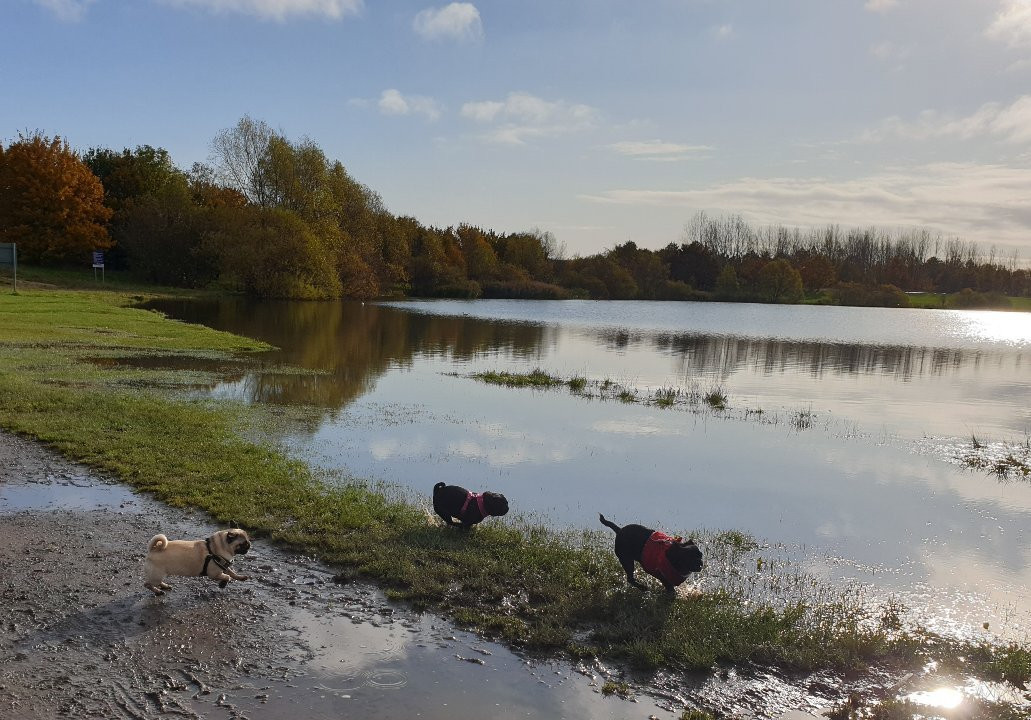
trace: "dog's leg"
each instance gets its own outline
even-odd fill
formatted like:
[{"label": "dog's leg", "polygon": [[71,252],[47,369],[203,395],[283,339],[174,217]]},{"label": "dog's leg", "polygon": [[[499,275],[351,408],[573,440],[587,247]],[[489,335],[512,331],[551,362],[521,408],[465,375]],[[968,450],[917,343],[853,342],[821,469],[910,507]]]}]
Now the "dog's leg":
[{"label": "dog's leg", "polygon": [[647,590],[646,586],[645,586],[635,579],[635,561],[631,558],[626,558],[620,557],[619,560],[626,573],[627,579],[629,584],[642,590]]},{"label": "dog's leg", "polygon": [[165,575],[159,568],[148,559],[145,564],[144,575],[144,586],[158,596],[165,594],[163,588],[171,587],[164,583]]},{"label": "dog's leg", "polygon": [[172,589],[172,585],[169,584],[165,582],[161,582],[159,585],[160,588],[164,590],[168,590]]},{"label": "dog's leg", "polygon": [[220,588],[225,588],[230,580],[244,581],[249,580],[249,576],[235,573],[231,568],[227,568],[223,573],[213,576],[213,579],[219,581]]},{"label": "dog's leg", "polygon": [[451,516],[445,513],[436,510],[438,516],[442,518],[447,525],[452,526],[461,525],[457,522]]}]

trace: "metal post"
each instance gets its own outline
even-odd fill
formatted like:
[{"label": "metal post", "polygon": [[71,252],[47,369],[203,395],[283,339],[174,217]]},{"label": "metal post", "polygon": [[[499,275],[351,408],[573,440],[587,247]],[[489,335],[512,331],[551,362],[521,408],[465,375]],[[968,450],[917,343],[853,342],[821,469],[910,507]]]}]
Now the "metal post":
[{"label": "metal post", "polygon": [[17,294],[17,247],[16,242],[13,246],[13,263],[14,289],[14,293]]}]

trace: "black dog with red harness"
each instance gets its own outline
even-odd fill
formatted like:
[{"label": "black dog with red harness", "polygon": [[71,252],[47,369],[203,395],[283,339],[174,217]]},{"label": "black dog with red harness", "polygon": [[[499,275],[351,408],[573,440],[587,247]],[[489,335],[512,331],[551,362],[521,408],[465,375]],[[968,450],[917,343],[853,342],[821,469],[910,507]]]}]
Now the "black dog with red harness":
[{"label": "black dog with red harness", "polygon": [[636,524],[631,524],[621,527],[600,515],[600,521],[616,532],[615,553],[626,573],[629,583],[641,589],[647,588],[635,579],[635,561],[640,562],[643,569],[661,582],[667,591],[671,592],[686,580],[690,573],[699,571],[703,568],[702,553],[692,539],[685,541],[679,537],[671,537],[661,532]]},{"label": "black dog with red harness", "polygon": [[488,516],[504,516],[509,510],[508,502],[503,494],[492,492],[474,493],[462,487],[438,482],[433,489],[433,510],[449,525],[467,528],[480,522]]}]

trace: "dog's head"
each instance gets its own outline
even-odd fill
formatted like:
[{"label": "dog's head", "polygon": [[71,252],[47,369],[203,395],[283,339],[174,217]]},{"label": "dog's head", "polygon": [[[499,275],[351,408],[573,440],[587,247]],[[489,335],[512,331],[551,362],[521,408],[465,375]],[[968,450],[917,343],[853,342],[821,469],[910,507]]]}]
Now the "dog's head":
[{"label": "dog's head", "polygon": [[220,531],[213,536],[218,544],[223,546],[227,553],[234,556],[238,554],[245,554],[249,551],[251,544],[246,531],[238,528],[232,528],[232,529]]},{"label": "dog's head", "polygon": [[488,491],[483,493],[484,509],[492,516],[504,516],[509,510],[509,505],[506,497],[502,494]]},{"label": "dog's head", "polygon": [[676,541],[670,546],[667,552],[667,557],[674,568],[683,575],[701,570],[703,566],[702,554],[693,539]]}]

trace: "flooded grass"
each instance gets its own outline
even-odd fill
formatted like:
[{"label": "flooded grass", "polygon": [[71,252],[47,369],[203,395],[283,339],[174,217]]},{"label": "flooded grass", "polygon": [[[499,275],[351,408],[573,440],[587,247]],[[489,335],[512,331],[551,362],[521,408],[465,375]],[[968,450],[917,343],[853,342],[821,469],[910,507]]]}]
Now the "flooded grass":
[{"label": "flooded grass", "polygon": [[813,427],[814,417],[811,407],[798,410],[791,415],[791,423],[794,428],[799,431],[811,429]]},{"label": "flooded grass", "polygon": [[567,383],[572,393],[581,394],[585,391],[588,382],[586,377],[577,375],[572,377]]},{"label": "flooded grass", "polygon": [[526,373],[514,373],[503,371],[491,371],[474,374],[473,377],[487,383],[509,387],[551,388],[567,384],[562,379],[538,368]]},{"label": "flooded grass", "polygon": [[[280,449],[246,440],[239,434],[250,410],[230,402],[186,401],[143,387],[127,389],[110,383],[115,370],[80,360],[86,354],[150,348],[159,351],[230,353],[263,349],[260,344],[126,307],[85,294],[28,293],[0,298],[0,427],[40,439],[71,457],[105,471],[171,505],[203,510],[217,522],[239,524],[257,537],[315,555],[341,570],[341,581],[359,576],[377,580],[393,599],[441,612],[485,635],[532,650],[619,661],[644,670],[667,668],[708,672],[721,665],[771,665],[786,669],[861,672],[874,667],[900,672],[914,671],[934,659],[945,665],[961,657],[966,675],[1022,683],[1031,678],[1031,649],[1024,645],[1001,646],[953,640],[901,622],[899,608],[872,609],[851,591],[826,587],[781,561],[771,550],[740,532],[697,533],[708,561],[702,585],[693,593],[642,592],[629,586],[611,550],[611,536],[593,530],[557,532],[522,517],[486,523],[467,533],[435,525],[420,505],[360,481],[330,483],[304,463],[286,456]],[[563,381],[539,370],[535,380],[515,386],[558,385]],[[98,318],[111,333],[89,333],[89,318]],[[613,398],[628,390],[612,382],[606,390]],[[135,368],[137,373],[171,372]]]},{"label": "flooded grass", "polygon": [[1020,443],[983,441],[972,435],[970,446],[960,452],[959,460],[970,469],[983,470],[993,474],[1001,480],[1017,479],[1026,480],[1031,479],[1031,438],[1027,437]]},{"label": "flooded grass", "polygon": [[726,409],[728,402],[727,394],[722,390],[724,389],[718,387],[711,390],[703,396],[703,402],[714,410],[722,410]]},{"label": "flooded grass", "polygon": [[654,394],[652,403],[660,407],[670,407],[674,405],[680,392],[675,388],[661,388]]}]

